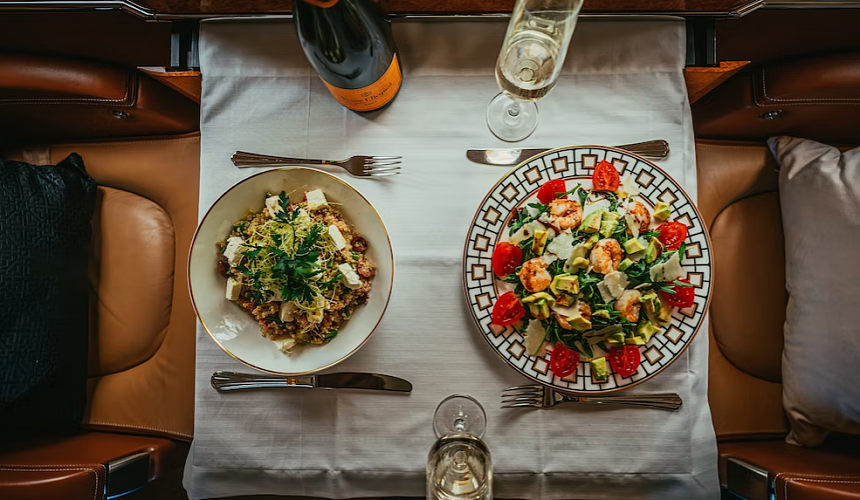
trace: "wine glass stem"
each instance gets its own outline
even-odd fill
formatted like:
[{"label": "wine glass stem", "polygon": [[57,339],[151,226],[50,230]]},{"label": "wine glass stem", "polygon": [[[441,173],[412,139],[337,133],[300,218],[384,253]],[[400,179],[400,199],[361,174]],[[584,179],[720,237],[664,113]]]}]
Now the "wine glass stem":
[{"label": "wine glass stem", "polygon": [[505,118],[505,122],[510,126],[515,126],[519,118],[520,112],[521,111],[519,103],[516,101],[512,100],[510,105],[508,107],[507,112]]},{"label": "wine glass stem", "polygon": [[466,427],[466,423],[465,419],[459,418],[457,419],[456,419],[454,423],[454,427],[457,432],[465,432]]}]

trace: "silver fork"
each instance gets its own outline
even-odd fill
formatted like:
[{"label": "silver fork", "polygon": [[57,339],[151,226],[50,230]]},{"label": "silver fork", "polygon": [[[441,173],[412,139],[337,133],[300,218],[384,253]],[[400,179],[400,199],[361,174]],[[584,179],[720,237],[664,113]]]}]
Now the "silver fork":
[{"label": "silver fork", "polygon": [[682,400],[678,394],[671,393],[647,395],[621,395],[599,396],[576,396],[556,391],[543,385],[533,384],[507,388],[502,391],[502,408],[516,408],[523,407],[548,408],[564,402],[572,402],[599,405],[622,405],[669,410],[673,411],[678,409],[682,404]]},{"label": "silver fork", "polygon": [[351,174],[358,177],[375,176],[379,177],[399,174],[399,172],[400,156],[354,156],[345,160],[336,161],[330,160],[283,157],[273,156],[241,151],[235,151],[231,157],[232,162],[236,167],[244,168],[292,165],[332,165],[342,167]]}]

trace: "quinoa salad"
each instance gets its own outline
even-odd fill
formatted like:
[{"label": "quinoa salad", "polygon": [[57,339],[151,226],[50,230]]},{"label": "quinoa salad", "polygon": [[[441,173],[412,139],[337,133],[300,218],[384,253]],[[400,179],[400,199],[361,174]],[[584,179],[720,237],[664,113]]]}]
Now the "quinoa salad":
[{"label": "quinoa salad", "polygon": [[271,339],[281,351],[288,352],[296,346],[325,344],[332,340],[357,308],[367,302],[376,268],[366,254],[368,242],[347,223],[340,211],[329,203],[321,189],[305,192],[303,202],[291,202],[287,192],[267,195],[262,212],[251,211],[234,224],[226,240],[218,243],[218,270],[226,279],[226,298],[248,312],[259,322],[262,335]]}]

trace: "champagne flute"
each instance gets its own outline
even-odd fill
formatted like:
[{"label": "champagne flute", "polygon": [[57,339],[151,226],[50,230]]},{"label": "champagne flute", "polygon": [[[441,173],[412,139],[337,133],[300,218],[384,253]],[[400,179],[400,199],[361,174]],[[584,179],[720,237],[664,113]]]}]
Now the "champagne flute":
[{"label": "champagne flute", "polygon": [[492,463],[489,451],[481,439],[486,427],[486,415],[480,403],[472,397],[464,395],[453,395],[444,399],[438,406],[434,414],[433,423],[434,430],[438,438],[428,454],[427,473],[427,500],[492,500]]},{"label": "champagne flute", "polygon": [[583,0],[517,0],[497,62],[495,72],[498,85],[502,91],[492,99],[487,110],[487,122],[492,134],[505,141],[518,142],[530,136],[538,124],[538,110],[535,101],[545,97],[554,86],[562,68]]}]

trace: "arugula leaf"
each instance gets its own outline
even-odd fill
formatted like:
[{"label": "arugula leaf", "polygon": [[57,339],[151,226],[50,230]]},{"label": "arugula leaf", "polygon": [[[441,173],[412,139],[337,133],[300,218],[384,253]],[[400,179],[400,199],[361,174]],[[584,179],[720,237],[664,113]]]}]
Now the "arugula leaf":
[{"label": "arugula leaf", "polygon": [[[528,206],[535,209],[539,211],[538,216],[542,213],[547,211],[550,207],[541,203],[529,203]],[[535,217],[537,216],[533,216],[531,217]]]},{"label": "arugula leaf", "polygon": [[247,276],[252,277],[254,274],[249,268],[241,264],[236,266],[236,269],[243,274]]},{"label": "arugula leaf", "polygon": [[588,191],[587,193],[585,189],[580,189],[578,194],[579,196],[581,206],[584,208],[588,197]]},{"label": "arugula leaf", "polygon": [[285,212],[288,207],[289,203],[289,197],[290,196],[286,195],[285,191],[281,191],[279,195],[279,203],[281,207]]},{"label": "arugula leaf", "polygon": [[581,184],[577,183],[577,185],[572,189],[566,192],[562,193],[557,193],[556,198],[557,199],[565,198],[569,195],[575,193],[581,186]]},{"label": "arugula leaf", "polygon": [[687,246],[685,242],[682,242],[678,250],[679,258],[679,259],[684,260],[682,259],[686,258],[686,254]]},{"label": "arugula leaf", "polygon": [[695,286],[689,283],[685,283],[678,280],[674,280],[673,283],[678,286],[685,288],[692,288]]}]

